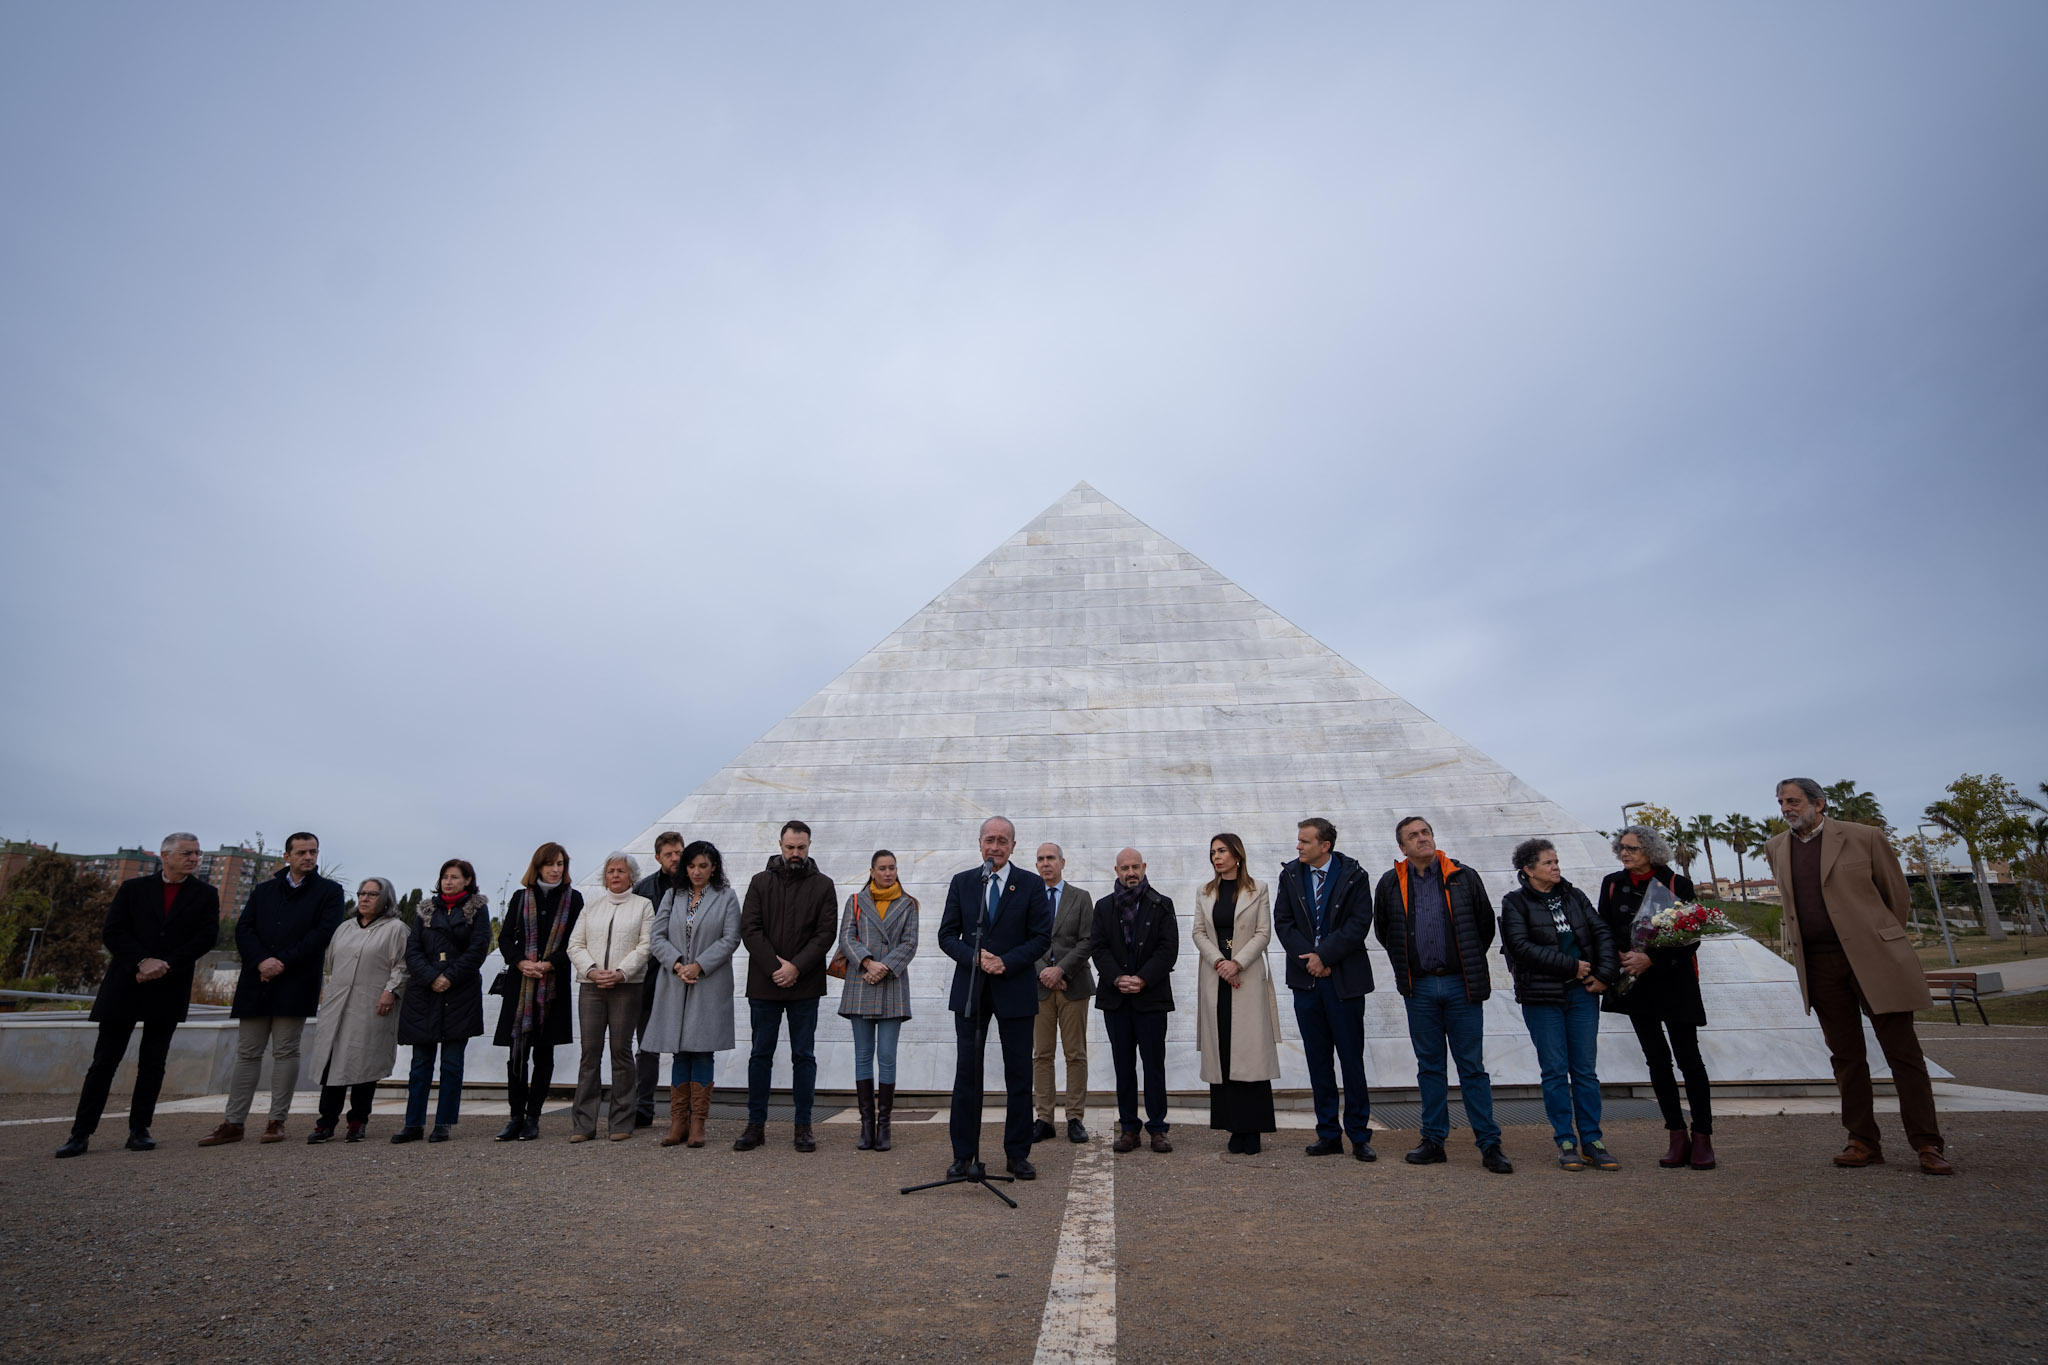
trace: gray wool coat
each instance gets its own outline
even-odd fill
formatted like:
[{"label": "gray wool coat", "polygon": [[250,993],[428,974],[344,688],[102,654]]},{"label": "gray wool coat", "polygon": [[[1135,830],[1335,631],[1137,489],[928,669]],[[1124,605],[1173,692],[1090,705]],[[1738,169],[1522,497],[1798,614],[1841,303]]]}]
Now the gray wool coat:
[{"label": "gray wool coat", "polygon": [[[905,891],[885,917],[878,914],[867,884],[848,900],[841,922],[838,946],[847,963],[838,1013],[843,1016],[882,1020],[911,1018],[908,969],[917,949],[919,937],[919,904]],[[876,985],[869,985],[861,978],[860,963],[870,957],[889,967],[891,973]]]},{"label": "gray wool coat", "polygon": [[[658,967],[654,1003],[643,1035],[642,1050],[657,1053],[725,1051],[735,1047],[733,956],[740,944],[741,903],[737,894],[730,888],[707,889],[694,912],[688,909],[688,890],[666,892],[657,909],[651,932],[652,953]],[[696,985],[686,985],[674,972],[676,964],[696,962],[703,970]]]},{"label": "gray wool coat", "polygon": [[395,1065],[400,1008],[396,1003],[387,1015],[376,1014],[377,1001],[386,990],[403,997],[407,977],[406,950],[410,931],[394,909],[383,910],[366,928],[355,914],[349,914],[329,941],[326,952],[326,981],[319,1003],[318,1024],[305,1055],[305,1073],[317,1082],[338,1086],[377,1081],[390,1075]]}]

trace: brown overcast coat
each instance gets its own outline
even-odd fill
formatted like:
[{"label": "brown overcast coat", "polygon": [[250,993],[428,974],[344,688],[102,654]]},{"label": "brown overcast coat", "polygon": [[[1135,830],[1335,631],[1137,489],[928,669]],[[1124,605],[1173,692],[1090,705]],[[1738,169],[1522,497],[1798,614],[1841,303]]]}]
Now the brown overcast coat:
[{"label": "brown overcast coat", "polygon": [[[1922,966],[1908,939],[1909,891],[1902,869],[1884,833],[1875,827],[1825,818],[1821,835],[1822,896],[1858,985],[1874,1014],[1895,1013],[1928,1009],[1932,1002]],[[1793,835],[1788,832],[1773,837],[1763,848],[1781,892],[1785,930],[1799,977],[1803,998],[1807,998],[1807,970],[1793,895],[1790,844]]]}]

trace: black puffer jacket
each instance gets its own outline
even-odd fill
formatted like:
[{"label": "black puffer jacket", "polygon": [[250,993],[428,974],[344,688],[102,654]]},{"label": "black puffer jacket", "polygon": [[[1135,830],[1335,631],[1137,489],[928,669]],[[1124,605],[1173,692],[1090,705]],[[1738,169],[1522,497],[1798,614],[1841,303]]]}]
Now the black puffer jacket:
[{"label": "black puffer jacket", "polygon": [[[481,967],[491,948],[492,927],[486,898],[474,893],[451,909],[431,895],[421,904],[407,946],[408,982],[402,997],[398,1043],[415,1045],[467,1040],[483,1033]],[[446,975],[451,985],[442,993],[431,989],[435,978]]]},{"label": "black puffer jacket", "polygon": [[[1496,935],[1495,914],[1478,872],[1439,853],[1439,869],[1451,918],[1451,948],[1457,961],[1468,1002],[1478,1003],[1490,998],[1491,980],[1485,957]],[[1409,913],[1408,860],[1403,859],[1381,877],[1375,892],[1374,933],[1388,955],[1399,995],[1412,996],[1416,966],[1415,929]]]},{"label": "black puffer jacket", "polygon": [[[1519,887],[1503,896],[1500,922],[1503,954],[1513,973],[1516,1000],[1523,1005],[1562,1005],[1566,983],[1576,978],[1579,960],[1590,962],[1595,979],[1610,986],[1619,978],[1619,962],[1610,930],[1581,891],[1562,879],[1550,893],[1538,893],[1530,887],[1525,875]],[[1558,895],[1582,956],[1568,956],[1559,949],[1559,936],[1546,903],[1549,895]]]}]

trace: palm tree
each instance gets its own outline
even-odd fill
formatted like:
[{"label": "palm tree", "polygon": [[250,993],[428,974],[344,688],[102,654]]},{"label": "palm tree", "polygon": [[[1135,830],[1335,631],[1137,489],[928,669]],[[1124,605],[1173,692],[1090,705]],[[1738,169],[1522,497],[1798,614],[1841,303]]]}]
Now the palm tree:
[{"label": "palm tree", "polygon": [[1839,820],[1884,828],[1886,824],[1880,804],[1874,795],[1866,791],[1858,791],[1856,782],[1851,778],[1823,787],[1828,814]]},{"label": "palm tree", "polygon": [[1724,838],[1720,827],[1710,815],[1695,815],[1683,828],[1683,832],[1696,842],[1709,864],[1710,883],[1714,883],[1714,894],[1718,896],[1718,878],[1712,854],[1712,840]]},{"label": "palm tree", "polygon": [[1746,867],[1746,856],[1761,850],[1764,840],[1764,830],[1750,817],[1738,813],[1727,816],[1720,826],[1720,838],[1738,857],[1738,879],[1743,904],[1748,905]]},{"label": "palm tree", "polygon": [[1970,857],[1980,903],[1980,915],[1987,937],[1998,942],[2006,937],[1992,896],[1986,868],[1985,849],[2015,838],[2017,818],[2008,811],[2008,806],[2019,797],[1999,775],[1994,774],[1988,779],[1966,773],[1948,785],[1949,796],[1931,803],[1923,813],[1927,822],[1962,840]]},{"label": "palm tree", "polygon": [[1675,824],[1665,831],[1674,861],[1682,873],[1689,879],[1691,867],[1698,858],[1700,850],[1697,842],[1684,825]]}]

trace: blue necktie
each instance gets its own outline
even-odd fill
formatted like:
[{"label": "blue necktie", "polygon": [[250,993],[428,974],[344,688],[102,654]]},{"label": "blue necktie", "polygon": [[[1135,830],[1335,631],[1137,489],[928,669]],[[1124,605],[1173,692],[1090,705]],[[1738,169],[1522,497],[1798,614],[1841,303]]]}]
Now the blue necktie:
[{"label": "blue necktie", "polygon": [[1313,879],[1311,895],[1315,927],[1318,937],[1322,935],[1325,906],[1324,894],[1326,869],[1318,868],[1310,870]]},{"label": "blue necktie", "polygon": [[999,877],[991,877],[988,889],[985,923],[986,927],[992,927],[997,914],[998,905],[1002,889],[1002,884]]}]

